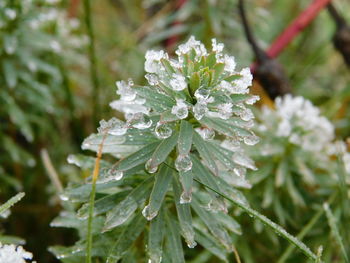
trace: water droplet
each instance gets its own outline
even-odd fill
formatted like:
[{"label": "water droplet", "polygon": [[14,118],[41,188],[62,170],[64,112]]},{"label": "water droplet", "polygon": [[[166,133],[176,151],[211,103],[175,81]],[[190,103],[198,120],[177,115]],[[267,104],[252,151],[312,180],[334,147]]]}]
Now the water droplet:
[{"label": "water droplet", "polygon": [[146,205],[142,211],[142,215],[149,221],[150,221],[157,216],[158,212],[156,211],[151,211],[150,207],[148,204],[147,207]]},{"label": "water droplet", "polygon": [[145,77],[150,85],[154,86],[159,84],[159,80],[157,75],[155,74],[146,74]]},{"label": "water droplet", "polygon": [[182,171],[184,172],[188,171],[192,169],[192,162],[190,157],[188,156],[190,155],[178,155],[175,162],[175,166],[178,171]]},{"label": "water droplet", "polygon": [[198,101],[205,101],[209,98],[210,94],[210,90],[206,88],[200,87],[202,88],[197,89],[194,94],[194,95]]},{"label": "water droplet", "polygon": [[69,197],[65,194],[60,194],[59,197],[62,201],[68,201],[69,199]]},{"label": "water droplet", "polygon": [[146,129],[152,126],[152,121],[150,118],[150,117],[143,113],[139,112],[134,114],[133,115],[130,120],[129,123],[132,127],[139,129]]},{"label": "water droplet", "polygon": [[171,136],[172,132],[172,130],[169,124],[165,123],[158,122],[156,128],[155,127],[155,132],[156,136],[160,139],[165,139]]},{"label": "water droplet", "polygon": [[250,145],[254,145],[258,143],[259,141],[259,137],[255,135],[250,135],[252,136],[247,136],[243,138],[245,144]]},{"label": "water droplet", "polygon": [[177,116],[177,118],[181,119],[185,119],[188,115],[188,107],[184,102],[184,100],[180,99],[176,99],[177,103],[176,105],[172,107],[171,113]]},{"label": "water droplet", "polygon": [[184,204],[191,203],[192,199],[192,194],[191,192],[187,192],[183,191],[180,197],[180,204]]},{"label": "water droplet", "polygon": [[151,166],[152,160],[153,159],[150,159],[146,162],[145,167],[146,171],[150,173],[154,173],[158,170],[158,166],[153,167]]},{"label": "water droplet", "polygon": [[193,248],[198,245],[197,244],[194,240],[190,241],[192,242],[186,241],[187,246],[190,248]]},{"label": "water droplet", "polygon": [[201,128],[196,128],[195,131],[205,140],[210,140],[214,139],[215,135],[215,131],[212,129],[205,127]]},{"label": "water droplet", "polygon": [[208,111],[207,105],[202,103],[195,103],[197,104],[193,107],[194,117],[198,120],[202,119]]},{"label": "water droplet", "polygon": [[244,177],[246,173],[246,168],[240,167],[236,168],[233,169],[235,170],[233,170],[236,175],[240,177]]},{"label": "water droplet", "polygon": [[112,179],[113,180],[120,180],[122,179],[124,174],[123,171],[122,171],[115,169],[113,169],[113,168],[109,170],[108,173],[108,177]]},{"label": "water droplet", "polygon": [[117,136],[123,135],[127,132],[127,128],[126,124],[123,121],[116,119],[115,120],[111,126],[111,127],[108,132],[109,134]]},{"label": "water droplet", "polygon": [[243,109],[239,112],[239,116],[243,119],[241,120],[248,121],[249,121],[254,118],[254,116],[251,110],[246,108],[241,108]]}]

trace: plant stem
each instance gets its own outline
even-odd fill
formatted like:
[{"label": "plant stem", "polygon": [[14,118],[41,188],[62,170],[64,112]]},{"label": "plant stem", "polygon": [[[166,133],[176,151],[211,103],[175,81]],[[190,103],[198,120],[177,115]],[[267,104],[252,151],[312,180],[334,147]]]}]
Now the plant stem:
[{"label": "plant stem", "polygon": [[96,125],[99,119],[100,108],[99,97],[99,82],[97,68],[97,61],[95,49],[95,40],[93,27],[91,19],[92,15],[91,14],[91,9],[90,0],[84,0],[83,2],[85,19],[85,23],[89,40],[88,53],[89,53],[90,65],[90,70],[91,80],[93,91],[92,89],[93,111],[93,116],[94,122]]},{"label": "plant stem", "polygon": [[275,223],[265,216],[261,214],[255,210],[249,207],[246,207],[241,203],[233,199],[207,185],[203,183],[197,179],[193,179],[197,182],[221,196],[240,208],[244,211],[249,215],[259,220],[264,224],[269,227],[273,229],[277,234],[281,236],[301,250],[308,258],[315,262],[319,259],[318,258],[306,245],[295,237],[290,234],[284,229],[282,227]]},{"label": "plant stem", "polygon": [[100,161],[102,156],[103,143],[104,143],[106,136],[106,132],[103,137],[97,153],[95,164],[92,177],[92,187],[90,195],[89,206],[88,221],[87,230],[87,234],[86,261],[87,263],[91,263],[92,261],[91,255],[92,249],[92,231],[93,215],[95,199],[96,191],[96,182],[98,178],[99,172]]}]

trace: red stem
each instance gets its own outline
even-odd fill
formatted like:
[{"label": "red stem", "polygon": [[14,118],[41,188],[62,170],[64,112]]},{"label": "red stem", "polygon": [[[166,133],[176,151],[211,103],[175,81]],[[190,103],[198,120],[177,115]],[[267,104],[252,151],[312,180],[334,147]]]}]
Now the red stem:
[{"label": "red stem", "polygon": [[309,6],[309,7],[302,12],[287,28],[283,31],[271,45],[267,51],[267,55],[273,58],[279,55],[282,51],[303,29],[311,23],[318,14],[331,0],[314,0]]},{"label": "red stem", "polygon": [[77,13],[80,2],[80,0],[71,0],[68,8],[68,16],[69,18],[73,18],[77,17]]},{"label": "red stem", "polygon": [[[331,2],[331,0],[314,0],[297,18],[293,20],[290,24],[275,40],[270,46],[266,52],[267,55],[271,58],[277,57],[290,42],[306,27],[312,22],[319,13],[327,4]],[[255,69],[256,63],[252,63],[251,67],[252,73]]]}]

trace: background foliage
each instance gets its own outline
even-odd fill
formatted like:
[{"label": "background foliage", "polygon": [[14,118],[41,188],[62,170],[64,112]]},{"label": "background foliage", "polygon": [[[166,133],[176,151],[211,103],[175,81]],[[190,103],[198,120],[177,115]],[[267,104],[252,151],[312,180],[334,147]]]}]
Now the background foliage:
[{"label": "background foliage", "polygon": [[[225,44],[227,53],[235,56],[240,68],[248,65],[255,59],[245,38],[237,9],[237,2],[232,0],[212,1],[189,0],[179,9],[177,1],[128,0],[91,1],[91,19],[94,29],[100,95],[96,98],[92,95],[94,88],[90,83],[88,41],[83,2],[73,1],[6,0],[0,3],[0,153],[0,195],[2,204],[20,190],[26,192],[26,197],[13,208],[9,218],[1,221],[1,231],[5,234],[21,237],[27,241],[26,248],[34,254],[38,262],[56,262],[51,253],[47,252],[47,247],[55,245],[73,245],[78,238],[85,236],[84,230],[73,231],[62,228],[50,228],[49,223],[63,210],[68,211],[67,218],[79,207],[66,204],[58,198],[61,190],[60,185],[52,182],[52,175],[57,173],[62,185],[83,183],[83,179],[91,175],[92,165],[81,156],[81,170],[67,163],[68,153],[78,154],[83,152],[80,147],[84,139],[97,128],[96,117],[108,119],[116,114],[107,105],[115,94],[115,80],[133,78],[136,83],[144,84],[144,54],[148,49],[161,48],[173,52],[177,44],[186,40],[191,34],[209,46],[213,36]],[[331,41],[336,25],[325,9],[319,15],[285,50],[278,58],[288,74],[293,93],[311,100],[334,125],[337,139],[345,141],[350,135],[349,70],[339,53],[335,50]],[[288,218],[293,209],[288,206],[287,211],[276,211],[276,205],[262,206],[262,190],[269,187],[271,192],[276,191],[277,196],[274,201],[287,198],[291,189],[281,192],[271,182],[258,189],[259,184],[244,192],[253,207],[285,227],[293,234],[298,235],[303,229],[307,231],[305,242],[315,250],[320,243],[332,244],[325,251],[325,262],[344,262],[341,249],[328,223],[333,214],[341,233],[345,235],[344,243],[349,245],[349,234],[343,224],[348,218],[348,185],[330,182],[320,182],[322,187],[316,201],[308,195],[310,188],[301,188],[307,198],[305,208],[301,208],[298,222]],[[265,50],[276,37],[311,1],[279,1],[246,1],[247,14],[259,44]],[[279,238],[270,230],[236,211],[237,220],[242,226],[235,231],[244,233],[240,238],[235,234],[234,241],[244,262],[277,262],[288,246],[287,242]],[[207,262],[217,260],[203,249],[197,248],[201,253],[197,254],[189,250],[193,262]],[[333,3],[346,20],[350,22],[350,4],[340,0]],[[330,190],[337,193],[330,202],[330,210],[324,209],[322,203]],[[293,251],[289,262],[306,260],[299,252]],[[102,106],[99,112],[93,112],[96,101]],[[256,82],[253,88],[259,94],[262,88]],[[309,173],[300,167],[294,168],[292,163],[288,168]],[[313,164],[306,164],[308,169],[319,172]],[[264,175],[248,174],[253,183],[256,177]],[[267,105],[271,102],[264,97],[260,103]],[[69,222],[73,228],[80,228],[73,220]],[[93,231],[100,231],[98,221]],[[337,166],[332,171],[344,172]],[[275,159],[273,165],[278,166],[280,160]],[[268,177],[270,167],[263,170]],[[60,226],[57,218],[52,225]],[[309,230],[305,229],[316,218]],[[77,196],[83,200],[87,196]],[[73,3],[78,3],[76,10]],[[54,169],[49,169],[51,162]]]}]

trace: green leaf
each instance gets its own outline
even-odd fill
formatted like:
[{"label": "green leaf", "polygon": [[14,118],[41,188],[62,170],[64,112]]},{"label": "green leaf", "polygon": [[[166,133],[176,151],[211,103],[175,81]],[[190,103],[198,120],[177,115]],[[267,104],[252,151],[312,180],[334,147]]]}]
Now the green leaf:
[{"label": "green leaf", "polygon": [[179,234],[179,228],[175,219],[171,217],[172,216],[167,213],[166,214],[166,222],[168,231],[167,232],[166,236],[167,244],[166,242],[167,253],[170,254],[171,262],[172,263],[185,263],[184,255],[181,240],[181,238]]},{"label": "green leaf", "polygon": [[192,248],[196,246],[196,242],[194,241],[195,235],[192,224],[192,218],[191,213],[190,204],[180,204],[180,186],[175,177],[173,180],[174,200],[176,207],[178,217],[182,235],[185,239],[188,246],[188,247]]},{"label": "green leaf", "polygon": [[280,187],[285,183],[287,175],[288,177],[289,175],[289,171],[288,160],[285,158],[279,162],[276,172],[275,183],[276,187]]},{"label": "green leaf", "polygon": [[160,144],[159,142],[155,142],[147,145],[138,151],[130,155],[123,159],[116,165],[116,169],[121,171],[125,171],[135,167],[148,161],[153,155],[156,149]]},{"label": "green leaf", "polygon": [[220,211],[218,212],[217,213],[217,218],[220,223],[227,229],[236,234],[240,235],[242,234],[242,230],[241,227],[237,221],[233,219],[233,215],[231,216],[227,214]]},{"label": "green leaf", "polygon": [[23,192],[21,192],[17,194],[11,198],[6,202],[0,206],[0,215],[7,210],[16,203],[20,201],[25,195],[25,193]]},{"label": "green leaf", "polygon": [[198,72],[196,72],[192,74],[190,80],[190,89],[192,94],[194,94],[196,90],[200,87],[200,76]]},{"label": "green leaf", "polygon": [[194,209],[196,213],[202,220],[216,239],[228,250],[226,251],[232,251],[232,247],[231,243],[232,241],[229,235],[226,230],[225,230],[211,213],[205,210],[201,206],[195,194],[191,203],[192,208]]},{"label": "green leaf", "polygon": [[177,143],[178,135],[177,131],[170,136],[170,137],[163,140],[158,146],[155,150],[150,160],[150,167],[157,167],[163,162],[164,162],[170,153],[174,148]]},{"label": "green leaf", "polygon": [[161,262],[162,255],[163,253],[162,248],[164,236],[166,231],[165,230],[165,221],[164,214],[161,209],[159,214],[155,219],[150,222],[150,227],[148,239],[148,244],[147,251],[149,258],[152,262]]},{"label": "green leaf", "polygon": [[205,162],[214,175],[217,175],[218,173],[218,169],[214,158],[208,148],[207,143],[207,142],[203,140],[197,132],[194,132],[193,135],[193,143],[195,147],[199,153],[201,157]]},{"label": "green leaf", "polygon": [[2,64],[3,64],[3,72],[6,82],[9,88],[12,88],[16,87],[17,83],[17,71],[15,66],[13,62],[5,59]]},{"label": "green leaf", "polygon": [[149,194],[151,190],[151,186],[154,178],[149,178],[145,180],[137,187],[122,201],[118,204],[111,210],[107,213],[104,227],[104,231],[110,230],[125,223],[135,212],[139,206],[143,204]]},{"label": "green leaf", "polygon": [[164,94],[158,93],[160,92],[155,91],[148,87],[142,87],[138,86],[137,88],[136,86],[137,94],[140,96],[146,99],[145,105],[152,108],[153,109],[157,112],[161,113],[164,111],[169,110],[176,104],[175,100],[168,96]]},{"label": "green leaf", "polygon": [[116,263],[123,257],[134,242],[138,237],[144,230],[146,225],[146,221],[142,214],[137,214],[124,230],[119,236],[117,241],[115,243],[111,248],[107,259],[107,263]]},{"label": "green leaf", "polygon": [[3,99],[5,101],[8,106],[7,110],[10,118],[13,123],[18,126],[21,132],[29,142],[32,142],[34,138],[34,135],[29,121],[27,117],[29,117],[25,113],[16,103],[14,99],[10,95],[6,93],[2,93]]},{"label": "green leaf", "polygon": [[171,168],[166,165],[162,164],[158,172],[155,177],[155,183],[152,190],[150,197],[149,203],[148,205],[143,212],[147,215],[148,219],[150,220],[155,217],[158,213],[170,184],[172,178],[172,174],[173,172]]},{"label": "green leaf", "polygon": [[184,120],[182,120],[180,126],[180,130],[178,140],[178,146],[177,144],[179,154],[182,155],[186,155],[190,152],[192,144],[193,129],[192,124]]},{"label": "green leaf", "polygon": [[[93,216],[99,215],[108,211],[112,209],[118,203],[123,200],[129,191],[124,191],[114,194],[108,195],[102,198],[98,199],[95,203],[94,207],[94,211]],[[86,219],[88,216],[89,207],[89,203],[86,203],[79,209],[77,213],[77,217],[80,219]]]},{"label": "green leaf", "polygon": [[191,200],[192,196],[192,195],[193,175],[191,170],[185,172],[181,171],[179,173],[179,179],[182,186],[183,192],[184,193],[182,193],[187,200]]},{"label": "green leaf", "polygon": [[302,242],[295,237],[291,235],[284,229],[280,226],[273,222],[265,216],[261,214],[255,210],[242,204],[220,192],[202,182],[198,180],[196,180],[196,181],[209,189],[213,191],[227,200],[231,202],[235,205],[240,208],[252,217],[253,217],[260,221],[264,224],[272,229],[277,233],[284,238],[289,242],[293,244],[301,251],[310,259],[314,261],[318,260],[318,257]]},{"label": "green leaf", "polygon": [[197,228],[195,232],[196,236],[196,241],[207,250],[214,255],[225,262],[228,262],[227,257],[227,252],[225,248],[221,246],[220,245],[210,234],[203,232],[198,229]]}]

